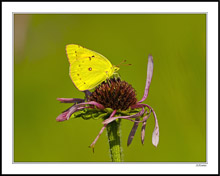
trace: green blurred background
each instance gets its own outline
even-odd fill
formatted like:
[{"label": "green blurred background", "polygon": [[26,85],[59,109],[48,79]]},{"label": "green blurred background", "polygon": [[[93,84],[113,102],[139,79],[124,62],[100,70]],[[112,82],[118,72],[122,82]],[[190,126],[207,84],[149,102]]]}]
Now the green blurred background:
[{"label": "green blurred background", "polygon": [[138,100],[142,98],[145,86],[148,54],[152,54],[154,59],[154,71],[148,98],[145,102],[153,107],[157,114],[160,130],[160,140],[157,149],[152,144],[152,134],[154,127],[154,121],[153,116],[148,120],[146,128],[145,145],[141,144],[140,133],[141,125],[138,129],[131,145],[127,147],[127,139],[134,122],[122,120],[121,131],[121,138],[123,150],[123,162],[206,162],[206,14],[200,14],[32,14],[14,14],[14,162],[110,162],[110,157],[106,131],[102,134],[95,147],[95,153],[88,147],[96,137],[102,127],[101,120],[93,120],[73,119],[63,122],[56,122],[56,117],[71,105],[59,103],[55,98],[83,98],[84,94],[75,88],[69,76],[69,65],[65,51],[65,45],[73,43],[80,45],[105,55],[115,66],[125,59],[133,66],[121,66],[119,72],[122,78],[132,85],[137,92]]}]

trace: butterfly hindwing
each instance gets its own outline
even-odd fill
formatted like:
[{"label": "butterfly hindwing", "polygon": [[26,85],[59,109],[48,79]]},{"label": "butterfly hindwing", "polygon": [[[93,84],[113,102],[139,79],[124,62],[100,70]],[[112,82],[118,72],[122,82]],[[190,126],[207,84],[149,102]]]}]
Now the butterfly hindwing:
[{"label": "butterfly hindwing", "polygon": [[86,62],[88,61],[85,59],[81,59],[74,62],[74,63],[70,65],[70,76],[75,85],[80,91],[89,90],[93,88],[108,78],[111,73],[112,76],[112,70],[106,65],[99,63]]}]

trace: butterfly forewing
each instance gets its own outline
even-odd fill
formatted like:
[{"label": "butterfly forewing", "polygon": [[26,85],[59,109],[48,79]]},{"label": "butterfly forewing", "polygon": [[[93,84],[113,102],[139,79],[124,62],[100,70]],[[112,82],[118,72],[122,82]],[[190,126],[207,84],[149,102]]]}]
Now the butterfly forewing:
[{"label": "butterfly forewing", "polygon": [[70,64],[79,59],[88,58],[96,58],[100,60],[105,60],[103,61],[110,63],[108,64],[112,65],[108,59],[102,55],[96,52],[83,47],[79,45],[74,44],[70,44],[66,46],[66,53]]}]

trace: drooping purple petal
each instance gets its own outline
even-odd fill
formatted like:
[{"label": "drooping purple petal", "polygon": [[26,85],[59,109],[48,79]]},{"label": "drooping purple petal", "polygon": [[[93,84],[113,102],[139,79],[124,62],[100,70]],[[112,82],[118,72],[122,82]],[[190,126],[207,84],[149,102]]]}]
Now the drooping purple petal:
[{"label": "drooping purple petal", "polygon": [[146,124],[147,120],[150,116],[151,112],[151,109],[149,113],[149,114],[144,117],[143,120],[144,121],[142,125],[141,134],[141,140],[142,144],[144,144],[145,132]]},{"label": "drooping purple petal", "polygon": [[62,103],[81,103],[85,101],[84,99],[74,98],[58,98],[56,99]]},{"label": "drooping purple petal", "polygon": [[153,114],[155,119],[155,126],[152,136],[152,142],[155,147],[157,147],[157,146],[159,142],[159,127],[157,118],[155,113],[153,110]]},{"label": "drooping purple petal", "polygon": [[153,71],[153,59],[152,55],[149,55],[148,58],[148,62],[147,73],[147,77],[145,89],[144,95],[143,98],[138,102],[142,102],[147,98],[149,90],[150,84],[152,79]]},{"label": "drooping purple petal", "polygon": [[132,109],[134,109],[143,107],[142,104],[138,103],[136,103],[136,104],[129,107]]},{"label": "drooping purple petal", "polygon": [[67,117],[66,119],[68,112],[67,110],[66,112],[64,112],[57,117],[56,120],[57,121],[59,122],[67,120]]},{"label": "drooping purple petal", "polygon": [[[94,148],[95,144],[99,138],[100,136],[103,132],[107,125],[106,123],[101,129],[98,135],[95,139],[90,146],[92,148]],[[109,118],[111,118],[115,115],[116,111],[115,109],[110,116]]]},{"label": "drooping purple petal", "polygon": [[143,115],[143,114],[145,110],[142,106],[142,110],[136,114],[129,116],[116,116],[118,117],[109,118],[103,121],[102,123],[105,124],[111,123],[113,121],[120,118],[123,119],[135,118],[140,116]]},{"label": "drooping purple petal", "polygon": [[69,119],[74,112],[81,110],[87,107],[82,107],[72,106],[69,108],[61,114],[56,118],[56,121],[61,122],[62,121],[69,120]]},{"label": "drooping purple petal", "polygon": [[[127,145],[128,147],[130,145],[133,139],[135,134],[138,127],[139,122],[135,122],[130,133],[128,138]],[[137,121],[141,118],[137,117],[136,117],[135,121],[136,119]]]},{"label": "drooping purple petal", "polygon": [[81,110],[87,107],[77,106],[79,107],[75,106],[72,108],[71,107],[67,115],[67,120],[69,120],[69,119],[74,112]]},{"label": "drooping purple petal", "polygon": [[120,119],[123,119],[128,120],[134,122],[143,123],[145,121],[143,120],[135,120],[137,119],[134,120],[129,117],[131,116],[121,116]]},{"label": "drooping purple petal", "polygon": [[146,104],[142,104],[142,105],[147,107],[152,110],[154,116],[155,122],[155,126],[152,136],[152,142],[155,147],[157,147],[157,146],[159,142],[159,126],[156,114],[152,107],[150,107],[150,106]]},{"label": "drooping purple petal", "polygon": [[88,101],[90,102],[86,102],[75,105],[75,106],[79,106],[89,104],[90,105],[94,105],[100,109],[104,109],[105,107],[101,104],[98,103],[94,101]]},{"label": "drooping purple petal", "polygon": [[88,108],[84,106],[88,104],[93,105],[94,105],[100,109],[104,109],[104,106],[94,101],[90,101],[92,102],[86,102],[77,104],[72,106],[66,110],[55,119],[58,121],[60,121],[69,120],[69,119],[73,113],[79,110],[86,108]]}]

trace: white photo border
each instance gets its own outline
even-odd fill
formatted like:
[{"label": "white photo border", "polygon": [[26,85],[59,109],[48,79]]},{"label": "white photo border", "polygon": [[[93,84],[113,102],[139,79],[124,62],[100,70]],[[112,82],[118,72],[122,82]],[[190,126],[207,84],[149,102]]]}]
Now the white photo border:
[{"label": "white photo border", "polygon": [[[2,88],[2,174],[117,174],[179,174],[218,174],[218,2],[2,2]],[[165,13],[196,13],[207,14],[206,23],[207,28],[206,35],[206,68],[207,72],[206,76],[207,86],[206,98],[207,112],[206,121],[207,141],[206,145],[207,153],[207,163],[172,163],[168,162],[152,163],[70,163],[49,163],[45,162],[33,163],[14,163],[13,160],[13,111],[13,79],[14,75],[13,60],[13,13],[24,13],[28,14],[50,13],[56,14],[67,13],[123,13],[156,13],[160,14]]]}]

